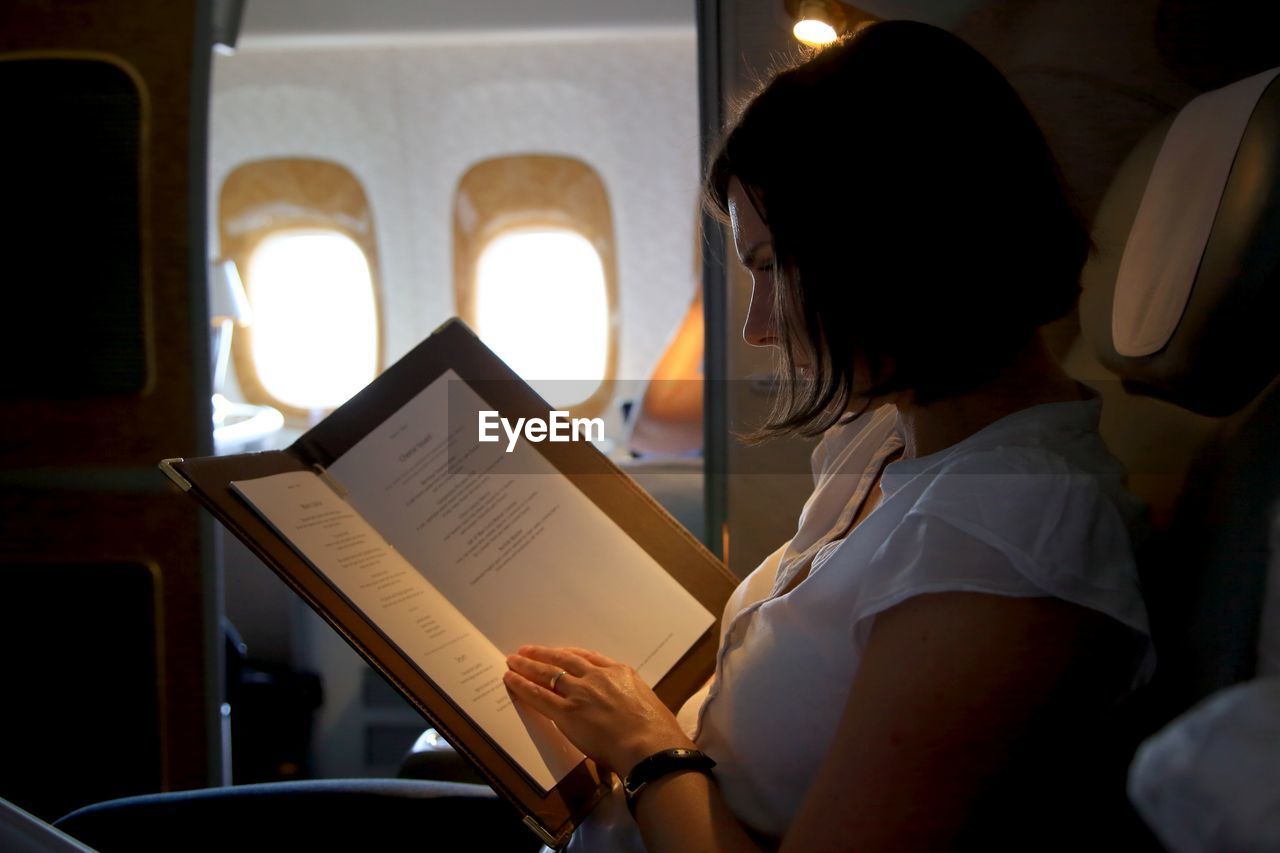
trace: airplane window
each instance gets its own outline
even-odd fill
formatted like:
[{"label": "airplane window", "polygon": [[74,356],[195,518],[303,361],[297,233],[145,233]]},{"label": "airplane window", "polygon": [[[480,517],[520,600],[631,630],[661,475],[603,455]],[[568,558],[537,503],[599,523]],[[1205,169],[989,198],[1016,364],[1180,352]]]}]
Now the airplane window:
[{"label": "airplane window", "polygon": [[232,339],[235,386],[246,403],[275,406],[295,427],[340,404],[374,378],[382,368],[381,270],[373,212],[359,179],[341,163],[307,158],[278,158],[243,162],[228,173],[219,192],[217,219],[220,255],[237,265],[253,310],[252,323],[238,330]]},{"label": "airplane window", "polygon": [[377,312],[370,266],[361,248],[350,238],[337,231],[314,230],[277,233],[263,239],[249,257],[245,286],[254,312],[252,358],[260,384],[273,398],[304,411],[337,407],[376,376],[378,356]]},{"label": "airplane window", "polygon": [[475,312],[478,335],[520,375],[531,381],[553,406],[567,407],[583,402],[595,392],[606,375],[609,324],[604,266],[599,253],[585,237],[569,229],[529,229],[499,233],[481,252],[476,265]]},{"label": "airplane window", "polygon": [[483,160],[469,167],[455,189],[453,224],[454,291],[457,314],[554,407],[573,411],[575,417],[608,413],[616,391],[615,376],[619,335],[616,246],[608,194],[601,176],[583,160],[552,154],[518,154]]}]

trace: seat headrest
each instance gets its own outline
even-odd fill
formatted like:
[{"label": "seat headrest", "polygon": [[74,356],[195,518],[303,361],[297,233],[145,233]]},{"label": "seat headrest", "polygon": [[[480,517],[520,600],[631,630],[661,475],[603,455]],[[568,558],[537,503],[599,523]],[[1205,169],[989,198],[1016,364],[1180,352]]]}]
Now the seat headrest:
[{"label": "seat headrest", "polygon": [[1157,397],[1202,414],[1227,415],[1245,406],[1280,373],[1280,68],[1200,96],[1151,130],[1124,161],[1101,205],[1093,227],[1097,252],[1085,269],[1080,307],[1082,330],[1100,360],[1135,392]]}]

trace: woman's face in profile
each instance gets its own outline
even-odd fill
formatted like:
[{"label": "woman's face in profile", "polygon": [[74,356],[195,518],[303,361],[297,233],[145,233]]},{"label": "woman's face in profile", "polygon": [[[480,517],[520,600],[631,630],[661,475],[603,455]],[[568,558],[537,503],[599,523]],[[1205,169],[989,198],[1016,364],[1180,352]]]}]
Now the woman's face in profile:
[{"label": "woman's face in profile", "polygon": [[750,274],[752,281],[752,295],[743,330],[744,341],[753,346],[776,346],[778,341],[772,317],[774,300],[774,251],[772,237],[767,226],[740,181],[734,177],[729,184],[728,204],[735,246],[739,260]]},{"label": "woman's face in profile", "polygon": [[[773,317],[775,278],[775,254],[771,232],[745,187],[736,177],[729,183],[728,206],[736,251],[740,261],[750,274],[752,281],[752,294],[743,330],[744,341],[753,346],[777,346],[781,344]],[[868,399],[859,395],[859,389],[869,389],[875,384],[866,358],[855,353],[853,368],[853,397],[849,407],[860,410],[868,405],[877,405],[898,400],[898,394]],[[806,347],[798,346],[793,356],[796,360],[795,368],[807,375],[812,357]],[[892,359],[886,359],[887,367],[892,367]]]}]

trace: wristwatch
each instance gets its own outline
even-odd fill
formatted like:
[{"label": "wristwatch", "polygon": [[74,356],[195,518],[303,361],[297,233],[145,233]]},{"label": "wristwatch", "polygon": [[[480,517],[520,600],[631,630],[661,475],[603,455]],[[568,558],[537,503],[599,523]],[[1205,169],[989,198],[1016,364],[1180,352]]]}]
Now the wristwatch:
[{"label": "wristwatch", "polygon": [[623,789],[627,806],[633,817],[635,816],[636,802],[639,796],[648,784],[662,777],[676,772],[693,771],[709,775],[716,762],[705,754],[697,750],[685,748],[673,748],[650,755],[637,763],[623,781]]}]

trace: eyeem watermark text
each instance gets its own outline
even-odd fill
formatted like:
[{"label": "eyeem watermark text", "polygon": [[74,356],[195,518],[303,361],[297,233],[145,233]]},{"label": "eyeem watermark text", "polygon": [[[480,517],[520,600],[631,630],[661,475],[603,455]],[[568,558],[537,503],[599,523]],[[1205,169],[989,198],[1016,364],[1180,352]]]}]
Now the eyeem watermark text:
[{"label": "eyeem watermark text", "polygon": [[478,442],[500,442],[499,426],[505,433],[508,441],[506,449],[507,454],[513,452],[517,440],[523,432],[525,439],[531,442],[603,441],[604,437],[604,422],[602,418],[570,418],[568,411],[552,410],[546,420],[539,418],[517,418],[513,424],[509,419],[500,416],[498,412],[481,410],[478,414]]}]

